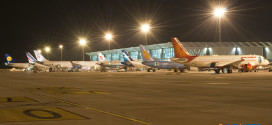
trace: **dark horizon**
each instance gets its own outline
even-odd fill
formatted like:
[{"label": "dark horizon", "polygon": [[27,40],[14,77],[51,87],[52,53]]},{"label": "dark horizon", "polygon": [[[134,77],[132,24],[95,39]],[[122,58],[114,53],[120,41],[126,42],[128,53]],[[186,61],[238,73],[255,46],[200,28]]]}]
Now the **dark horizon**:
[{"label": "dark horizon", "polygon": [[[189,1],[185,0],[82,0],[78,1],[74,0],[57,0],[41,1],[28,0],[24,1],[5,1],[1,3],[2,20],[2,38],[0,52],[0,61],[2,66],[5,61],[4,54],[9,53],[19,62],[27,62],[25,52],[29,52],[34,56],[33,49],[44,49],[45,46],[49,46],[53,49],[50,55],[50,60],[60,60],[60,55],[59,44],[63,44],[63,59],[68,61],[73,60],[82,60],[82,49],[77,42],[79,37],[83,37],[87,38],[89,42],[85,48],[85,52],[108,50],[108,44],[104,39],[104,32],[109,30],[113,31],[114,41],[111,45],[111,49],[115,49],[138,46],[140,44],[145,44],[144,35],[139,30],[139,22],[149,22],[153,28],[148,35],[148,44],[152,44],[169,42],[171,37],[177,37],[182,41],[198,42],[207,41],[218,42],[218,28],[217,21],[209,13],[212,9],[210,6],[211,0],[193,0]],[[272,1],[268,0],[227,0],[227,6],[228,12],[226,16],[227,20],[223,21],[222,25],[222,41],[229,41],[233,42],[238,41],[256,41],[271,42],[272,17],[270,13],[272,12]],[[85,55],[85,60],[89,60],[89,56]]]}]

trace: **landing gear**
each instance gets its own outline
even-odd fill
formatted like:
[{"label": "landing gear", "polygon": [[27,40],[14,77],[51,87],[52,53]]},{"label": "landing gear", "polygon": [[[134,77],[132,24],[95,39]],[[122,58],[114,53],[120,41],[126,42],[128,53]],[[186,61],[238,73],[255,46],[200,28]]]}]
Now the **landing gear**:
[{"label": "landing gear", "polygon": [[149,68],[148,67],[147,72],[150,72],[152,69],[154,73],[156,70],[157,69]]},{"label": "landing gear", "polygon": [[220,73],[220,69],[216,69],[214,70],[216,74],[219,74]]},{"label": "landing gear", "polygon": [[227,73],[232,73],[232,70],[230,69],[228,69]]},{"label": "landing gear", "polygon": [[177,72],[179,70],[175,69],[174,68],[174,72]]},{"label": "landing gear", "polygon": [[184,71],[184,69],[180,69],[180,72],[183,73]]}]

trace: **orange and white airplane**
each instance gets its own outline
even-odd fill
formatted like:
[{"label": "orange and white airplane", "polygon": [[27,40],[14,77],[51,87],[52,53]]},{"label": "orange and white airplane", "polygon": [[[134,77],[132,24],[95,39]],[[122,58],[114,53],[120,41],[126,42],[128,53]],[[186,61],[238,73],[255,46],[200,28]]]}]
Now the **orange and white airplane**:
[{"label": "orange and white airplane", "polygon": [[180,42],[177,38],[172,38],[172,42],[174,50],[175,56],[175,58],[171,58],[171,61],[183,64],[186,66],[191,67],[214,69],[215,73],[220,73],[220,69],[224,73],[232,73],[233,68],[234,69],[238,69],[243,72],[254,71],[256,72],[258,66],[268,66],[269,62],[268,60],[264,59],[264,57],[259,55],[213,55],[195,56],[191,56],[185,48]]}]

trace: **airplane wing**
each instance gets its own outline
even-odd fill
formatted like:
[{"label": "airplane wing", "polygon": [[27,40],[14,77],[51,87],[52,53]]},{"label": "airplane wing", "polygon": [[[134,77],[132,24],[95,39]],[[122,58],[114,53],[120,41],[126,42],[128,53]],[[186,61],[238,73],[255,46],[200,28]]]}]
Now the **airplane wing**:
[{"label": "airplane wing", "polygon": [[171,61],[183,64],[184,63],[185,63],[189,60],[186,58],[171,58]]}]

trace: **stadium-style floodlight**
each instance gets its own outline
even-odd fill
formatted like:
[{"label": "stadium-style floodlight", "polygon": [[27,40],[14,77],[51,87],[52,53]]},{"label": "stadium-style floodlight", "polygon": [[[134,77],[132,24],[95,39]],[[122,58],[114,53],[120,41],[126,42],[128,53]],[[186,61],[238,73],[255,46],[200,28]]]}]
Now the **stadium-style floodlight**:
[{"label": "stadium-style floodlight", "polygon": [[86,44],[86,40],[84,39],[80,39],[79,41],[80,45],[85,46]]},{"label": "stadium-style floodlight", "polygon": [[112,38],[112,34],[110,33],[109,33],[105,34],[106,41],[107,40],[111,40]]},{"label": "stadium-style floodlight", "polygon": [[61,62],[62,60],[62,53],[63,45],[59,45],[59,47],[61,51]]},{"label": "stadium-style floodlight", "polygon": [[113,36],[112,35],[111,33],[107,33],[105,34],[105,38],[109,43],[109,51],[111,46],[110,45],[112,44],[110,44]]},{"label": "stadium-style floodlight", "polygon": [[148,24],[142,24],[141,27],[141,31],[145,33],[147,33],[150,29],[150,25]]},{"label": "stadium-style floodlight", "polygon": [[50,47],[45,47],[45,51],[48,52],[50,52],[51,48],[50,50]]},{"label": "stadium-style floodlight", "polygon": [[140,28],[143,33],[144,33],[145,37],[145,42],[147,46],[147,34],[150,30],[150,24],[146,23],[144,24],[142,24]]},{"label": "stadium-style floodlight", "polygon": [[226,12],[228,10],[225,8],[215,8],[213,12],[214,16],[218,18],[222,18]]},{"label": "stadium-style floodlight", "polygon": [[83,62],[84,60],[84,48],[87,42],[85,39],[81,39],[80,38],[79,43],[83,48]]},{"label": "stadium-style floodlight", "polygon": [[215,16],[218,20],[218,34],[219,48],[219,53],[220,55],[221,40],[221,21],[223,17],[224,17],[226,12],[227,12],[227,9],[224,7],[218,7],[214,8],[213,12],[214,18]]}]

